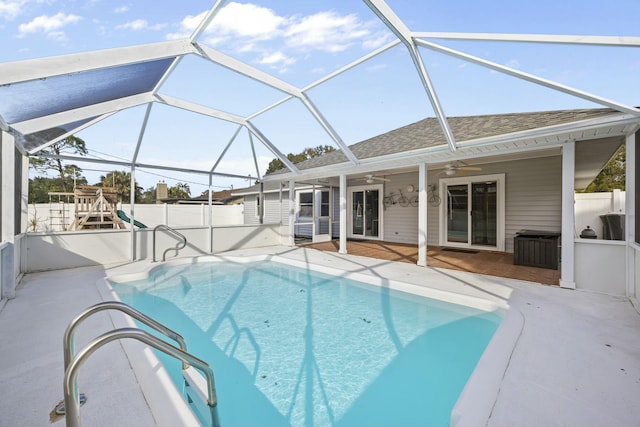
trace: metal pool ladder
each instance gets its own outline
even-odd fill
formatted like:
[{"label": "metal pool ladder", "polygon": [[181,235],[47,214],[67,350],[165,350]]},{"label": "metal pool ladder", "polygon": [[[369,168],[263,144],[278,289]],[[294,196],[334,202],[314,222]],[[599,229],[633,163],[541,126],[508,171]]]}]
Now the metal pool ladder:
[{"label": "metal pool ladder", "polygon": [[[182,361],[183,372],[192,365],[203,373],[207,381],[207,404],[210,410],[212,427],[219,427],[219,419],[217,411],[217,399],[213,371],[206,362],[188,353],[184,338],[180,335],[159,322],[128,305],[117,301],[109,301],[96,304],[86,309],[72,320],[65,331],[63,339],[64,361],[65,374],[63,387],[64,393],[64,402],[67,427],[80,427],[80,399],[77,384],[77,375],[79,369],[87,358],[100,347],[112,341],[127,338],[136,339]],[[132,317],[178,343],[179,348],[141,329],[133,327],[121,328],[104,333],[92,341],[77,354],[75,354],[74,341],[74,333],[76,328],[81,322],[95,313],[109,309],[118,310]]]},{"label": "metal pool ladder", "polygon": [[153,248],[153,262],[157,261],[156,260],[156,232],[159,228],[167,231],[171,233],[177,237],[182,241],[174,247],[168,248],[163,252],[162,261],[165,262],[166,253],[171,250],[175,250],[177,254],[177,252],[185,247],[186,247],[187,241],[186,237],[180,233],[176,230],[164,224],[161,224],[154,227],[153,232],[152,244]]}]

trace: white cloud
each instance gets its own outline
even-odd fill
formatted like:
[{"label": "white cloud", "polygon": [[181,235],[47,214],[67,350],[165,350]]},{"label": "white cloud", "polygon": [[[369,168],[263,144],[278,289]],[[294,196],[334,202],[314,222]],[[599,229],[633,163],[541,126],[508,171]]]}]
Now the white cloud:
[{"label": "white cloud", "polygon": [[363,40],[362,44],[363,48],[368,49],[374,49],[378,48],[391,41],[395,37],[391,33],[379,30],[376,30],[376,32],[371,34],[372,35]]},{"label": "white cloud", "polygon": [[29,10],[29,6],[35,5],[39,5],[43,4],[48,5],[52,4],[56,2],[56,0],[0,0],[0,18],[3,18],[7,20],[12,20]]},{"label": "white cloud", "polygon": [[53,31],[48,33],[47,33],[46,37],[51,40],[58,42],[66,42],[68,39],[65,32],[63,31]]},{"label": "white cloud", "polygon": [[219,12],[207,30],[208,33],[221,34],[227,34],[256,39],[272,39],[281,33],[283,26],[287,23],[287,19],[276,15],[273,10],[260,6],[252,4],[243,4],[231,2]]},{"label": "white cloud", "polygon": [[13,19],[21,13],[24,2],[22,1],[0,1],[0,17],[9,20]]},{"label": "white cloud", "polygon": [[79,22],[82,18],[76,15],[70,14],[68,15],[60,12],[55,15],[51,16],[42,15],[35,18],[31,21],[25,24],[20,24],[18,28],[19,30],[19,37],[22,37],[27,34],[40,32],[49,33],[59,30],[67,25]]},{"label": "white cloud", "polygon": [[[216,42],[227,41],[231,37],[238,37],[261,40],[272,39],[281,33],[281,27],[287,20],[278,16],[270,9],[252,4],[243,4],[232,2],[220,10],[204,33],[216,37],[209,38],[208,42]],[[168,35],[170,39],[189,37],[205,17],[206,11],[194,16],[188,15],[181,21],[179,31]]]},{"label": "white cloud", "polygon": [[179,30],[176,32],[170,33],[166,35],[166,39],[172,40],[184,38],[188,38],[193,32],[204,18],[207,12],[206,11],[194,16],[190,15],[186,16],[179,24]]},{"label": "white cloud", "polygon": [[150,25],[146,20],[140,19],[136,19],[138,20],[131,21],[121,25],[116,26],[116,29],[121,29],[137,31],[146,30],[161,30],[167,26],[164,24],[158,24]]},{"label": "white cloud", "polygon": [[274,52],[267,54],[263,55],[258,61],[259,63],[267,65],[277,65],[275,64],[292,65],[296,60],[287,56],[282,52]]},{"label": "white cloud", "polygon": [[127,13],[125,12],[129,11],[129,7],[125,5],[123,6],[117,7],[114,9],[114,13],[118,14],[123,13]]},{"label": "white cloud", "polygon": [[353,14],[342,16],[332,11],[318,13],[305,17],[290,26],[286,32],[287,44],[292,47],[301,48],[308,50],[318,50],[330,52],[339,52],[345,50],[353,44],[362,42],[370,33],[366,25],[362,23],[358,20],[357,16]]},{"label": "white cloud", "polygon": [[[315,51],[333,53],[345,51],[351,47],[358,46],[369,50],[380,46],[389,41],[390,37],[389,33],[381,30],[380,24],[376,21],[363,22],[355,14],[341,15],[334,11],[327,11],[305,16],[278,16],[274,10],[254,4],[231,2],[220,10],[206,30],[204,42],[212,46],[223,45],[227,49],[240,53],[254,52],[258,54],[256,62],[274,67],[290,65],[296,61],[295,56]],[[178,31],[167,35],[167,39],[176,39],[189,37],[205,17],[206,12],[193,16],[189,15],[182,20]]]}]

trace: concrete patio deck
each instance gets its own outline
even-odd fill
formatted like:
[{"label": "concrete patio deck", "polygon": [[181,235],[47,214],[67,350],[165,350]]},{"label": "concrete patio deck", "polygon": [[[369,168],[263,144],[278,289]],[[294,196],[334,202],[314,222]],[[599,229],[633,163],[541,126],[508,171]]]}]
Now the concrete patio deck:
[{"label": "concrete patio deck", "polygon": [[[503,376],[498,378],[499,390],[486,426],[625,426],[640,425],[640,406],[637,402],[640,391],[640,316],[627,298],[539,285],[525,281],[487,276],[452,270],[420,267],[406,263],[349,255],[343,255],[306,248],[272,247],[219,254],[225,256],[275,255],[289,259],[390,280],[400,280],[407,283],[505,303],[524,320]],[[61,426],[65,421],[50,422],[49,415],[54,406],[62,397],[62,335],[67,324],[78,312],[101,299],[97,279],[143,270],[150,263],[140,262],[121,266],[82,268],[25,275],[18,289],[16,298],[7,302],[0,311],[0,360],[4,361],[0,368],[0,426]],[[139,382],[120,346],[114,343],[90,358],[81,374],[80,388],[89,396],[81,411],[84,424],[95,426],[164,426],[167,422],[150,414],[147,398],[142,394]],[[97,316],[94,322],[88,322],[78,333],[78,346],[112,326],[108,317]],[[486,423],[478,419],[478,426]]]}]

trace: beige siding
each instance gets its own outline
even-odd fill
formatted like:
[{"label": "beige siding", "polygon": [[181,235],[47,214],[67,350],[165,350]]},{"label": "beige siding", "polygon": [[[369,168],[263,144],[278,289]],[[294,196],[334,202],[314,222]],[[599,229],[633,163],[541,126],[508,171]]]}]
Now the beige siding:
[{"label": "beige siding", "polygon": [[[530,229],[552,231],[560,231],[561,227],[561,156],[557,156],[481,165],[483,171],[477,174],[505,174],[505,190],[506,194],[505,213],[505,250],[513,253],[513,238],[516,232],[523,229]],[[428,207],[428,245],[439,245],[439,225],[438,208]],[[429,182],[436,183],[439,177],[433,174],[429,174]],[[445,203],[445,198],[440,195]]]},{"label": "beige siding", "polygon": [[[561,231],[561,156],[555,156],[482,165],[482,171],[476,175],[505,174],[506,209],[505,216],[505,248],[507,252],[513,252],[513,238],[516,232],[522,229],[530,229],[552,231]],[[418,207],[409,205],[405,207],[396,204],[383,209],[383,240],[391,242],[417,244]],[[384,197],[402,191],[403,195],[409,198],[417,196],[418,182],[418,172],[391,175],[391,181],[384,184]],[[277,193],[265,195],[265,224],[287,223],[288,205],[288,194],[283,192],[283,203],[279,202]],[[427,227],[429,245],[439,245],[439,206],[429,205]],[[245,224],[258,224],[258,219],[255,215],[255,196],[250,196],[245,199]],[[334,188],[333,212],[334,216],[334,236],[339,237],[339,188]],[[428,182],[437,186],[441,176],[438,171],[429,171]],[[407,193],[407,185],[414,185],[414,192]],[[443,203],[447,203],[445,197],[439,194]]]},{"label": "beige siding", "polygon": [[507,172],[506,185],[506,252],[513,252],[513,238],[518,230],[525,229],[552,231],[560,232],[561,228],[561,192],[562,188],[561,157],[557,156],[505,163]]},{"label": "beige siding", "polygon": [[[404,207],[397,204],[383,208],[384,222],[384,235],[383,240],[391,242],[406,243],[417,243],[418,206],[408,206]],[[409,199],[418,195],[417,191],[418,187],[418,173],[406,173],[406,174],[391,175],[391,181],[384,184],[384,196],[387,197],[400,192]],[[408,185],[414,186],[414,192],[408,193],[406,189]]]},{"label": "beige siding", "polygon": [[[283,193],[283,204],[282,212],[278,193],[266,193],[264,196],[264,213],[263,224],[278,224],[286,218],[287,212],[286,206],[287,202],[287,197],[286,193]],[[256,207],[257,203],[256,199],[257,195],[250,195],[245,197],[244,206],[244,224],[259,224],[259,218],[256,214]]]},{"label": "beige siding", "polygon": [[[524,229],[555,231],[560,231],[562,216],[561,208],[562,186],[562,160],[559,156],[482,165],[482,172],[477,173],[484,175],[504,173],[506,198],[505,209],[505,248],[507,252],[513,252],[513,238],[518,231]],[[385,241],[417,244],[417,226],[418,222],[417,208],[403,208],[395,206],[385,209]],[[427,241],[429,245],[439,245],[439,207],[428,205],[427,210],[428,219],[427,226]],[[417,189],[418,173],[412,174],[392,175],[393,180],[385,185],[385,195],[400,188],[404,190],[408,184],[413,184]],[[441,176],[436,172],[430,172],[428,176],[429,183],[437,184]],[[445,198],[439,194],[445,204]]]},{"label": "beige siding", "polygon": [[332,200],[333,204],[332,209],[332,238],[340,238],[340,193],[339,188],[334,187],[333,190]]},{"label": "beige siding", "polygon": [[269,193],[265,194],[264,213],[264,224],[279,224],[283,221],[286,216],[282,216],[281,206],[289,202],[288,201],[284,193],[283,195],[283,199],[281,204],[279,197],[279,193]]},{"label": "beige siding", "polygon": [[[282,202],[280,202],[279,193],[269,193],[265,194],[264,209],[264,224],[288,224],[289,203],[288,192],[284,191],[282,195]],[[245,196],[244,209],[244,224],[250,224],[254,225],[259,223],[259,219],[256,215],[256,195]],[[339,188],[333,188],[332,203],[333,201],[333,237],[339,237]],[[311,236],[311,225],[296,225],[295,235]],[[312,218],[304,218],[300,221],[310,222]]]},{"label": "beige siding", "polygon": [[256,195],[249,195],[244,197],[244,224],[248,224],[252,225],[259,224],[259,219],[256,215]]}]

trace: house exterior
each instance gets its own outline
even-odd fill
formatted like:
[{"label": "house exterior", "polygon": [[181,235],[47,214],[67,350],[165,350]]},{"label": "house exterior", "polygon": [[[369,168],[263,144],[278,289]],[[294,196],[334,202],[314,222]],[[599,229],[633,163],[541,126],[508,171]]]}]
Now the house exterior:
[{"label": "house exterior", "polygon": [[[297,184],[294,195],[295,209],[294,235],[297,237],[312,238],[316,241],[328,240],[332,238],[339,238],[339,202],[339,187],[323,184],[314,185],[308,184]],[[289,192],[287,187],[277,182],[268,182],[263,184],[262,193],[260,191],[260,185],[235,190],[233,194],[244,198],[244,224],[271,224],[288,223],[289,205]]]},{"label": "house exterior", "polygon": [[[315,241],[338,237],[341,241],[341,252],[346,252],[346,238],[379,240],[419,245],[419,265],[426,265],[426,244],[470,249],[514,252],[514,239],[522,229],[561,234],[558,241],[562,262],[562,287],[580,287],[622,294],[626,293],[627,267],[625,246],[622,241],[582,239],[576,227],[573,209],[574,192],[587,186],[623,144],[627,146],[627,194],[634,195],[635,143],[640,121],[634,116],[603,108],[505,114],[449,118],[449,123],[458,140],[458,150],[448,148],[437,119],[428,118],[348,147],[360,161],[358,165],[351,164],[340,150],[296,164],[298,175],[285,170],[265,176],[261,193],[259,185],[234,192],[245,197],[245,224],[280,223],[288,227],[290,239],[306,235]],[[627,199],[626,230],[635,229],[635,201]],[[606,263],[606,268],[587,260],[592,257]],[[638,239],[635,233],[625,239]],[[297,190],[290,196],[289,187]]]}]

